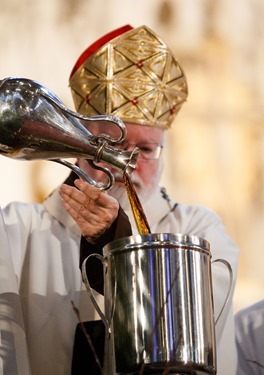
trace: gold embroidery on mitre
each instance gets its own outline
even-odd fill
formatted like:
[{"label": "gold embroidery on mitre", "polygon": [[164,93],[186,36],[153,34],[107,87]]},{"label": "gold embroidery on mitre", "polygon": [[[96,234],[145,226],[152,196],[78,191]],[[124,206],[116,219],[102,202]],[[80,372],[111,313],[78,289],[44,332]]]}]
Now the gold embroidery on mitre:
[{"label": "gold embroidery on mitre", "polygon": [[113,39],[101,47],[80,66],[70,79],[70,84],[76,111],[87,116],[106,114],[117,116],[125,122],[159,127],[164,128],[169,128],[176,115],[187,97],[188,91],[186,78],[182,69],[165,43],[151,30],[145,26],[131,30]]}]

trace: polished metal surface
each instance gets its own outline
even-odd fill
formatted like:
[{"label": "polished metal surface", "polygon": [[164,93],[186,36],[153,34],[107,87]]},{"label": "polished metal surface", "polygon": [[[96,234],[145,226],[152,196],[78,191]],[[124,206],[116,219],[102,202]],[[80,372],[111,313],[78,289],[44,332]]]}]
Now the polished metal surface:
[{"label": "polished metal surface", "polygon": [[[228,262],[222,259],[215,260],[211,263],[210,244],[205,240],[196,236],[180,234],[162,233],[131,236],[116,240],[104,247],[103,256],[98,254],[91,254],[84,261],[82,265],[82,276],[89,295],[106,328],[104,364],[104,374],[113,375],[173,374],[178,375],[216,375],[216,369],[215,326],[229,299],[233,276],[232,268]],[[225,265],[229,273],[229,287],[223,306],[215,322],[213,307],[211,264],[221,262]],[[104,312],[100,309],[88,280],[86,272],[86,264],[91,256],[98,258],[104,266],[105,296]]]},{"label": "polished metal surface", "polygon": [[[35,81],[23,78],[6,78],[0,81],[0,154],[11,158],[25,160],[33,160],[40,159],[56,161],[65,165],[73,170],[82,178],[101,189],[111,189],[115,179],[109,169],[97,164],[101,162],[118,170],[129,172],[135,168],[138,150],[128,151],[117,149],[113,146],[123,141],[126,134],[125,124],[117,117],[104,115],[92,117],[83,116],[66,108],[57,96],[46,87]],[[60,158],[86,158],[94,168],[104,170],[110,181],[105,185],[93,180],[77,167]],[[113,138],[106,134],[101,134],[95,137],[86,128],[81,122],[87,122],[94,121],[98,122],[102,121],[107,123],[107,126],[117,126],[121,132],[119,137]]]},{"label": "polished metal surface", "polygon": [[211,272],[211,261],[210,246],[208,242],[195,236],[167,234],[162,233],[131,236],[111,243],[104,248],[104,261],[106,265],[105,286],[105,295],[107,299],[105,306],[105,314],[112,328],[110,344],[114,346],[116,373],[125,374],[141,373],[146,374],[160,374],[164,373],[177,374],[216,374],[215,324],[214,319]]}]

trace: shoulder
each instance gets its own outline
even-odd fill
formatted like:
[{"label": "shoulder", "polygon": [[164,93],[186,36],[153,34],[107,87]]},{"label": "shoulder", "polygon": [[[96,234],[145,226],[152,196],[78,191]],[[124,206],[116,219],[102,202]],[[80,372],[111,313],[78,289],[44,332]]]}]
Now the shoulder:
[{"label": "shoulder", "polygon": [[205,206],[197,204],[187,205],[182,203],[178,203],[176,208],[174,214],[177,220],[188,226],[188,227],[195,232],[199,227],[199,231],[205,228],[218,226],[222,226],[222,221],[219,215],[214,211]]},{"label": "shoulder", "polygon": [[177,210],[181,215],[192,216],[209,217],[215,220],[221,220],[219,216],[216,212],[209,208],[203,205],[199,204],[192,204],[188,205],[183,203],[178,203],[177,206]]},{"label": "shoulder", "polygon": [[45,211],[42,204],[35,203],[31,203],[17,202],[15,201],[10,203],[2,209],[2,212],[5,219],[11,219],[15,217],[20,218],[24,220],[28,220],[29,218],[41,216],[44,212]]},{"label": "shoulder", "polygon": [[[153,210],[157,210],[160,214],[161,211],[165,218],[168,214],[173,220],[173,216],[179,223],[185,222],[190,223],[196,222],[201,220],[205,220],[207,225],[209,221],[213,223],[221,221],[220,217],[212,210],[203,205],[199,204],[187,204],[180,202],[176,201],[169,196],[166,192],[165,188],[159,188],[153,196],[150,202],[151,204],[151,212],[153,215]],[[153,207],[153,202],[159,203]]]},{"label": "shoulder", "polygon": [[34,203],[12,202],[2,209],[2,217],[7,231],[15,236],[15,233],[20,236],[24,237],[25,235],[33,232],[51,228],[54,224],[54,221],[49,213],[47,212],[42,204]]},{"label": "shoulder", "polygon": [[244,339],[256,341],[260,340],[264,346],[264,300],[262,300],[241,310],[235,315],[236,335],[237,341],[243,343]]},{"label": "shoulder", "polygon": [[238,358],[238,375],[251,374],[259,374],[264,368],[263,354],[264,336],[264,300],[259,301],[259,302],[241,310],[235,316],[235,329]]},{"label": "shoulder", "polygon": [[179,203],[173,213],[172,212],[173,217],[170,221],[174,220],[177,231],[187,234],[191,234],[206,239],[210,244],[212,253],[214,260],[218,257],[228,260],[232,267],[235,274],[237,269],[238,264],[239,250],[237,245],[235,242],[230,236],[220,216],[213,210],[202,205],[187,205]]},{"label": "shoulder", "polygon": [[235,315],[235,319],[237,324],[241,326],[248,326],[253,324],[253,325],[257,327],[262,326],[263,328],[263,334],[264,332],[264,300],[262,300],[241,310]]}]

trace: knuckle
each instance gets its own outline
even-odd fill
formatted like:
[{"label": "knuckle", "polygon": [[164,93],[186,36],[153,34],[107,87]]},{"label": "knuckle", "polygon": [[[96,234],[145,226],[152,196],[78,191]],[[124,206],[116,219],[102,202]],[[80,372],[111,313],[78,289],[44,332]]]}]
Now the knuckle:
[{"label": "knuckle", "polygon": [[86,207],[90,205],[92,198],[88,197],[90,196],[85,196],[83,203],[82,209],[83,207],[83,210],[85,206]]},{"label": "knuckle", "polygon": [[95,193],[93,198],[96,204],[98,204],[102,197],[103,192],[97,189],[97,191]]}]

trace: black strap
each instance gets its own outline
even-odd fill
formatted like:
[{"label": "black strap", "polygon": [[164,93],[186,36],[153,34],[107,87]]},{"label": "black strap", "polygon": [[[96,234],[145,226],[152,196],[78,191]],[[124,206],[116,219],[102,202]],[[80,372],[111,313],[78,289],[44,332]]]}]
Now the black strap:
[{"label": "black strap", "polygon": [[[111,242],[116,239],[126,237],[132,235],[132,231],[130,223],[127,216],[124,211],[120,208],[118,213],[118,217],[112,225],[96,242],[96,244],[92,244],[87,241],[84,237],[81,238],[80,249],[80,268],[81,268],[83,261],[91,254],[95,253],[102,254],[102,250],[105,245]],[[101,262],[97,258],[93,257],[86,262],[86,273],[91,287],[98,292],[103,295],[104,291],[103,274],[103,267]]]},{"label": "black strap", "polygon": [[104,347],[105,327],[101,320],[97,321],[85,322],[81,324],[78,324],[76,328],[72,362],[72,375],[101,375],[102,373],[101,368],[103,367]]}]

